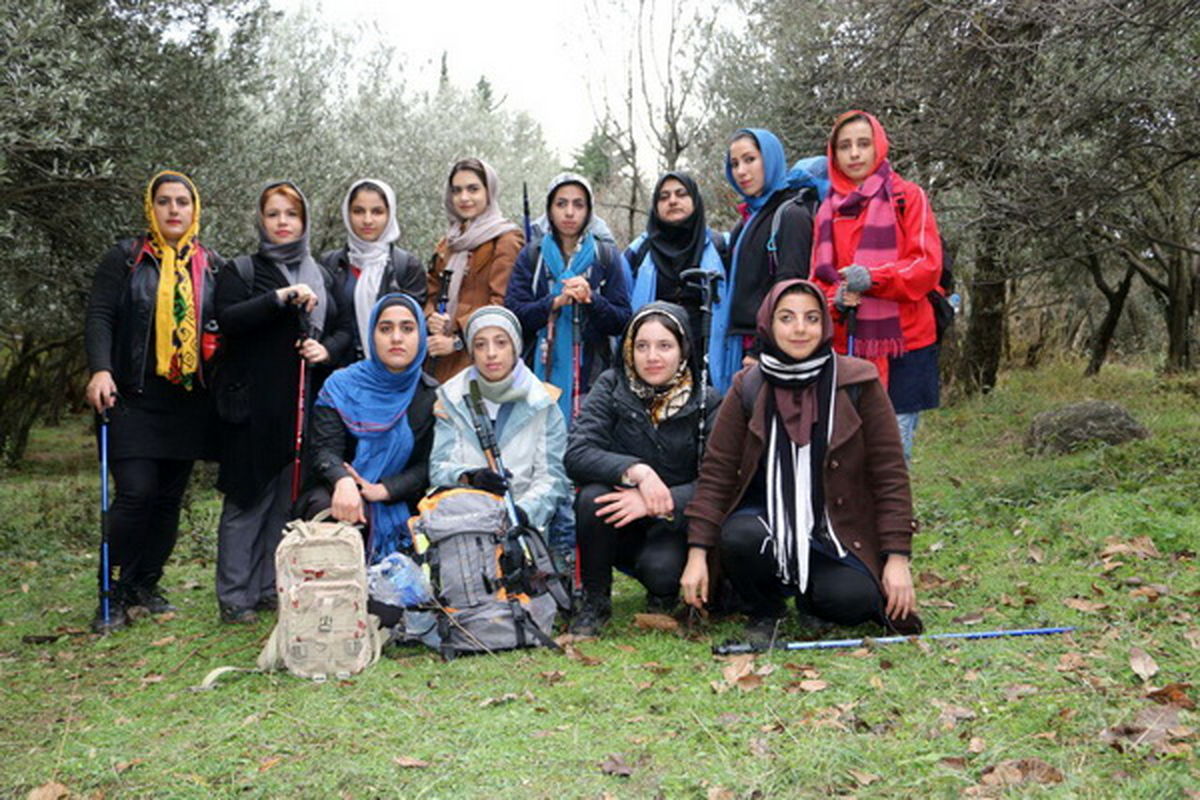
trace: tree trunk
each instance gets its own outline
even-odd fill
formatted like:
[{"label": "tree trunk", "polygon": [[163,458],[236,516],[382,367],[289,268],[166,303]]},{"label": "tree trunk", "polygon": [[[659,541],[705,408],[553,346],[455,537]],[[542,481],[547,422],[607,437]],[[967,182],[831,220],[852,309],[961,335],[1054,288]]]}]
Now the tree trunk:
[{"label": "tree trunk", "polygon": [[1090,359],[1084,373],[1085,377],[1095,376],[1099,373],[1106,358],[1136,272],[1132,267],[1128,267],[1121,282],[1115,290],[1109,288],[1103,277],[1098,256],[1092,256],[1087,263],[1096,285],[1105,296],[1108,308],[1090,343]]},{"label": "tree trunk", "polygon": [[1007,285],[1002,264],[998,262],[995,255],[999,250],[995,232],[984,230],[981,235],[975,274],[971,281],[970,312],[964,346],[965,356],[962,363],[962,383],[967,394],[990,391],[995,385],[1004,344],[1004,327],[1007,303]]},{"label": "tree trunk", "polygon": [[1167,264],[1168,292],[1166,313],[1167,317],[1168,349],[1166,366],[1167,372],[1179,372],[1191,369],[1190,349],[1190,323],[1195,300],[1193,294],[1195,281],[1189,263],[1192,259],[1182,252],[1176,252],[1171,254]]}]

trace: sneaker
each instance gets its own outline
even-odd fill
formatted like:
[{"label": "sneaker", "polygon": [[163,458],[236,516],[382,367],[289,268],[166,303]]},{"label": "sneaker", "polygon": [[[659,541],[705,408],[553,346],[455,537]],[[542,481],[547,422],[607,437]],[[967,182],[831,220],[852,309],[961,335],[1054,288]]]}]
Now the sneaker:
[{"label": "sneaker", "polygon": [[572,618],[569,627],[569,632],[576,636],[596,636],[611,617],[611,599],[607,596],[601,596],[585,593],[582,606]]},{"label": "sneaker", "polygon": [[166,599],[158,585],[149,586],[137,586],[132,589],[132,604],[143,606],[152,614],[162,614],[179,610]]},{"label": "sneaker", "polygon": [[104,635],[124,629],[129,626],[130,620],[127,610],[123,602],[114,597],[110,597],[109,608],[109,618],[105,621],[103,611],[103,604],[98,605],[94,618],[91,623],[91,630],[96,633]]},{"label": "sneaker", "polygon": [[678,594],[658,595],[647,593],[645,603],[646,613],[671,615],[676,610],[679,600]]},{"label": "sneaker", "polygon": [[223,605],[220,608],[220,618],[222,622],[230,624],[253,624],[258,622],[258,616],[254,608],[248,607],[227,606]]},{"label": "sneaker", "polygon": [[782,617],[765,616],[752,618],[745,626],[744,635],[747,642],[757,648],[768,649],[777,641]]}]

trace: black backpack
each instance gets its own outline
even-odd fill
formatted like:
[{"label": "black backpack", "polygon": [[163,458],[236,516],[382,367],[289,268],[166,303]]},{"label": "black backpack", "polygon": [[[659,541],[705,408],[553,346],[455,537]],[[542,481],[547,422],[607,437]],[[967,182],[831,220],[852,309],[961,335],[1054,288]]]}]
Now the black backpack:
[{"label": "black backpack", "polygon": [[[926,297],[932,307],[936,328],[936,342],[941,342],[947,329],[953,324],[957,313],[948,298],[955,290],[955,279],[952,271],[953,259],[948,253],[944,236],[939,232],[942,254],[942,268],[939,280],[939,289],[929,291]],[[897,219],[903,218],[906,208],[905,196],[901,193],[894,195],[894,206]]]}]

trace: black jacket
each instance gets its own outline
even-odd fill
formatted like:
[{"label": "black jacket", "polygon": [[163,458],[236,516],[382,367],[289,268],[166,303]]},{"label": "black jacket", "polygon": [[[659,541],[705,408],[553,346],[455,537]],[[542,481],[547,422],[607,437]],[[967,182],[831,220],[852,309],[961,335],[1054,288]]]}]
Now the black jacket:
[{"label": "black jacket", "polygon": [[730,233],[730,250],[737,248],[739,240],[745,239],[738,250],[738,263],[730,269],[736,271],[733,289],[734,294],[731,318],[730,333],[749,335],[755,334],[757,311],[770,287],[779,280],[809,277],[814,221],[817,202],[815,189],[805,188],[803,202],[790,204],[782,213],[776,244],[777,265],[773,274],[767,249],[774,215],[779,206],[797,195],[794,189],[783,189],[774,194],[749,225],[743,219]]},{"label": "black jacket", "polygon": [[[434,426],[433,406],[436,399],[436,382],[427,375],[422,375],[417,389],[405,414],[414,436],[413,451],[405,467],[398,473],[383,477],[380,481],[387,489],[390,502],[406,501],[414,508],[428,487],[429,455],[433,444]],[[337,480],[350,474],[342,464],[353,462],[356,446],[355,437],[348,435],[338,411],[330,406],[316,406],[312,412],[313,479],[327,484],[332,489]]]},{"label": "black jacket", "polygon": [[[376,296],[376,300],[390,293],[400,292],[413,296],[423,308],[427,295],[427,277],[425,268],[414,254],[393,244],[390,248],[389,262]],[[354,286],[357,279],[357,269],[350,265],[347,246],[338,249],[327,251],[319,258],[320,262],[333,276],[344,296],[353,308],[354,298]],[[353,328],[353,357],[346,362],[362,359],[366,353],[359,339],[357,324]]]},{"label": "black jacket", "polygon": [[[676,510],[682,510],[691,499],[698,471],[697,432],[699,421],[699,395],[695,393],[681,411],[655,428],[643,402],[630,391],[619,366],[604,372],[595,383],[569,433],[564,463],[568,476],[578,485],[597,483],[617,486],[624,472],[635,463],[645,463],[655,470],[671,491]],[[707,386],[705,417],[707,431],[711,431],[721,400],[720,393]]]},{"label": "black jacket", "polygon": [[[295,346],[301,329],[296,308],[280,303],[275,291],[288,285],[281,271],[258,255],[252,257],[253,268],[252,285],[245,283],[231,260],[222,268],[217,281],[216,310],[223,338],[223,356],[213,385],[224,426],[218,489],[230,496],[238,505],[247,506],[293,457],[299,385],[299,360]],[[340,364],[352,345],[353,314],[332,276],[322,267],[329,306],[321,342],[329,352],[330,362],[306,370],[306,406],[310,406],[332,365]]]}]

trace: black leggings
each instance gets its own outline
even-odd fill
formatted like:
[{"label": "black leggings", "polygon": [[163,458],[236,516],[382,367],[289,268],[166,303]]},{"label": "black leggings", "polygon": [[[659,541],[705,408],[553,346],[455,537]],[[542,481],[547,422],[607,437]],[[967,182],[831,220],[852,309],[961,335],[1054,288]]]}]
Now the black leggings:
[{"label": "black leggings", "polygon": [[815,549],[810,550],[808,585],[804,594],[798,594],[796,587],[783,584],[776,573],[776,562],[770,545],[763,549],[769,531],[761,517],[753,513],[737,513],[726,520],[722,528],[720,551],[723,570],[754,617],[782,617],[786,612],[786,596],[797,595],[798,608],[817,617],[842,625],[855,625],[870,621],[883,621],[883,597],[877,582],[865,571],[828,556]]},{"label": "black leggings", "polygon": [[136,458],[112,460],[110,466],[115,486],[109,513],[110,563],[119,569],[119,582],[125,586],[151,588],[157,585],[163,574],[163,569],[176,544],[181,503],[193,466],[191,460]]},{"label": "black leggings", "polygon": [[589,595],[607,596],[611,593],[612,571],[615,566],[627,571],[643,585],[650,594],[663,597],[678,595],[680,578],[686,559],[686,519],[678,508],[673,521],[650,519],[637,520],[621,528],[613,527],[596,515],[596,498],[614,490],[609,485],[591,484],[583,487],[576,498],[576,536],[579,549],[583,587]]}]

